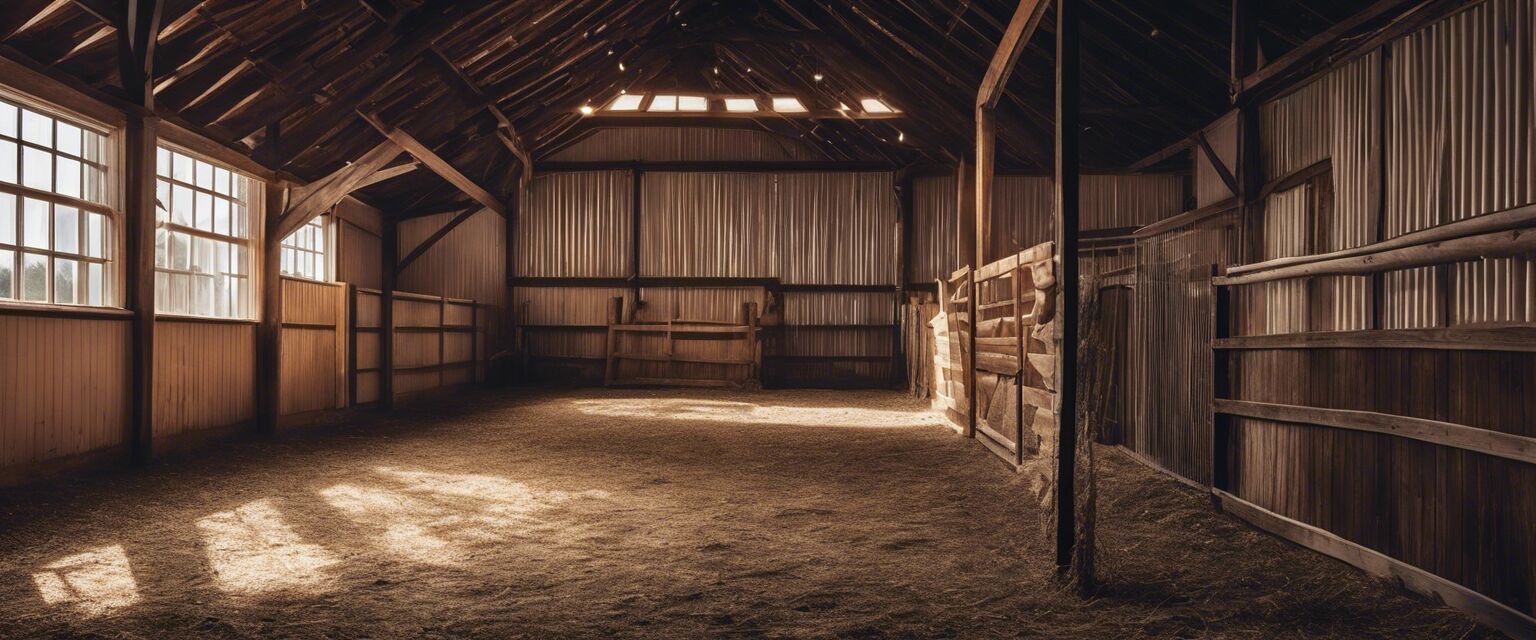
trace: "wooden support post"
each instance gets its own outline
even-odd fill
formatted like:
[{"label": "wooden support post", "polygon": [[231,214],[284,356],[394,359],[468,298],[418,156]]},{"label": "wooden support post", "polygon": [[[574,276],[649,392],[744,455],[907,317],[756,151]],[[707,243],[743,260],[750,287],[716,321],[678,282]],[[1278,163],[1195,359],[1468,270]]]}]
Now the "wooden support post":
[{"label": "wooden support post", "polygon": [[[987,248],[991,239],[992,213],[992,205],[995,170],[995,132],[994,115],[992,109],[978,106],[975,113],[976,121],[976,164],[974,169],[975,195],[975,226],[976,249],[973,264],[978,268],[987,264],[991,258]],[[1013,247],[1012,251],[1017,252],[1021,247]]]},{"label": "wooden support post", "polygon": [[395,332],[394,311],[394,294],[396,286],[397,273],[396,269],[398,250],[398,222],[394,219],[386,216],[383,225],[383,232],[381,242],[382,266],[382,282],[380,298],[379,355],[379,389],[381,406],[387,410],[394,409],[394,361],[393,352]]},{"label": "wooden support post", "polygon": [[962,435],[968,438],[974,438],[977,425],[975,360],[976,294],[974,272],[979,265],[976,261],[979,249],[979,242],[976,234],[978,227],[977,217],[975,173],[972,166],[962,160],[957,169],[958,202],[957,209],[957,260],[962,265],[971,267],[971,275],[967,277],[966,289],[968,321],[961,363],[963,367],[964,385],[967,402],[967,415]]},{"label": "wooden support post", "polygon": [[1055,163],[1056,241],[1059,248],[1059,278],[1061,299],[1058,332],[1061,341],[1057,366],[1059,436],[1058,440],[1056,562],[1059,571],[1066,571],[1072,564],[1076,534],[1077,387],[1079,291],[1078,273],[1079,171],[1079,4],[1080,0],[1056,0],[1056,82]]},{"label": "wooden support post", "polygon": [[357,293],[356,286],[348,283],[345,288],[347,315],[346,329],[347,333],[343,338],[347,341],[348,348],[346,386],[347,400],[345,406],[349,408],[357,405],[357,381],[358,377],[357,344]]},{"label": "wooden support post", "polygon": [[437,387],[442,389],[446,384],[446,371],[448,364],[446,356],[446,337],[448,333],[446,322],[446,311],[448,303],[448,298],[444,296],[438,298],[439,306],[439,318],[437,327],[438,341],[438,355],[437,372],[439,379]]},{"label": "wooden support post", "polygon": [[133,311],[131,407],[129,443],[134,462],[145,463],[153,459],[154,413],[154,342],[156,330],[155,287],[155,194],[158,118],[134,114],[128,118],[125,140],[127,164],[125,174],[127,197],[124,215],[125,303]]},{"label": "wooden support post", "polygon": [[153,69],[155,48],[161,27],[162,5],[156,0],[127,0],[123,23],[118,26],[119,71],[127,101],[138,108],[128,114],[125,139],[124,267],[126,272],[124,302],[133,312],[131,360],[130,411],[127,439],[133,460],[140,464],[152,460],[155,425],[154,405],[155,281],[156,171],[159,119],[154,116]]},{"label": "wooden support post", "polygon": [[471,370],[471,382],[477,384],[481,382],[480,371],[479,302],[477,302],[471,305],[471,352],[470,356]]},{"label": "wooden support post", "polygon": [[[629,245],[630,245],[628,272],[631,279],[638,279],[641,274],[641,243],[643,183],[645,171],[636,168],[632,173],[631,212]],[[637,308],[639,303],[639,292],[637,287],[634,292],[634,298]]]},{"label": "wooden support post", "polygon": [[604,382],[606,386],[610,386],[614,383],[617,373],[616,368],[617,364],[616,351],[620,347],[615,326],[624,323],[624,299],[620,295],[610,299],[607,307],[606,322],[608,327],[605,350]]},{"label": "wooden support post", "polygon": [[265,189],[264,208],[258,283],[261,291],[260,318],[257,330],[257,417],[258,431],[266,436],[276,434],[280,411],[280,378],[283,301],[280,269],[282,237],[278,236],[282,209],[284,190],[280,184],[268,184]]},{"label": "wooden support post", "polygon": [[906,360],[903,345],[903,311],[908,295],[907,287],[911,246],[910,230],[914,213],[913,204],[913,181],[909,173],[903,175],[897,185],[897,193],[899,214],[895,230],[895,239],[896,260],[895,273],[897,292],[893,307],[891,383],[899,386],[910,373],[905,370],[904,364]]}]

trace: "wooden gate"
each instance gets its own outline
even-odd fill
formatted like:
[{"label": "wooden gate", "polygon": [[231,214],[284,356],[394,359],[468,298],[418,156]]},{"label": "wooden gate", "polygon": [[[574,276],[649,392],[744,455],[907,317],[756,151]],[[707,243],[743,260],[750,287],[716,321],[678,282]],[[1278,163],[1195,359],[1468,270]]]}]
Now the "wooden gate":
[{"label": "wooden gate", "polygon": [[979,268],[974,274],[975,344],[974,400],[976,437],[982,444],[1015,466],[1022,466],[1026,459],[1046,455],[1055,436],[1056,342],[1052,321],[1056,299],[1052,244],[1047,242]]}]

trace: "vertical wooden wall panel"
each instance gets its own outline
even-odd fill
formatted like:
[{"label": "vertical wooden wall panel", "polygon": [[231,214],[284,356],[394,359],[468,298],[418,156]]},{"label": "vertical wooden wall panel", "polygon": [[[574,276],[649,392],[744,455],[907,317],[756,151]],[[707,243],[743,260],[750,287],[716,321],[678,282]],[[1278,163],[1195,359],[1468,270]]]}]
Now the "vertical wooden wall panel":
[{"label": "vertical wooden wall panel", "polygon": [[71,319],[0,315],[0,486],[27,480],[37,465],[75,455],[110,449],[124,444],[128,414],[129,339],[130,325],[125,319]]},{"label": "vertical wooden wall panel", "polygon": [[178,319],[162,317],[157,322],[155,346],[155,438],[181,435],[200,430],[238,425],[255,419],[255,324],[246,322],[220,322]]},{"label": "vertical wooden wall panel", "polygon": [[344,307],[346,286],[284,278],[282,282],[284,321],[280,371],[281,389],[280,415],[288,415],[338,407],[339,387],[344,381],[339,374],[344,366],[345,351],[337,344],[344,336]]}]

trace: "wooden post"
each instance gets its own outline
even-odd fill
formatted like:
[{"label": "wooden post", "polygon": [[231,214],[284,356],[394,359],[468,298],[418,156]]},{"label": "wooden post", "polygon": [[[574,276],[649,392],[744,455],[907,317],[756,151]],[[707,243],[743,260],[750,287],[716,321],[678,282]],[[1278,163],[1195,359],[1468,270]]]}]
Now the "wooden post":
[{"label": "wooden post", "polygon": [[[974,171],[976,243],[975,255],[973,265],[978,268],[988,263],[993,256],[988,255],[988,247],[993,214],[992,200],[995,170],[995,132],[994,115],[992,109],[978,106],[975,113],[976,121],[976,163]],[[1013,247],[1012,251],[1017,251],[1022,247]]]},{"label": "wooden post", "polygon": [[153,442],[155,426],[154,396],[155,281],[156,169],[159,119],[154,115],[153,70],[155,46],[160,32],[162,5],[156,0],[130,0],[125,3],[124,24],[118,26],[118,58],[125,99],[137,108],[128,114],[125,139],[124,278],[124,304],[133,311],[131,359],[130,406],[127,440],[134,462],[143,463],[153,460]]},{"label": "wooden post", "polygon": [[617,374],[616,368],[617,364],[616,351],[619,346],[615,326],[623,323],[624,309],[624,299],[620,295],[610,299],[607,308],[606,321],[608,325],[605,352],[604,383],[611,386],[614,382]]},{"label": "wooden post", "polygon": [[957,213],[957,260],[961,264],[972,268],[966,284],[968,326],[961,356],[967,405],[963,436],[974,439],[977,421],[974,356],[976,319],[975,314],[976,294],[974,272],[980,266],[976,262],[979,244],[976,232],[978,228],[976,203],[975,199],[976,191],[975,173],[970,165],[962,160],[957,167],[958,198]]},{"label": "wooden post", "polygon": [[394,364],[393,351],[395,331],[394,314],[394,296],[397,274],[396,268],[398,249],[398,221],[387,216],[383,222],[383,234],[381,243],[382,267],[382,282],[380,298],[379,356],[380,379],[379,384],[381,405],[386,411],[394,408]]},{"label": "wooden post", "polygon": [[480,374],[480,357],[479,318],[479,303],[477,302],[471,305],[471,330],[470,334],[471,340],[471,353],[470,357],[471,375],[471,383],[477,384],[481,381]]},{"label": "wooden post", "polygon": [[283,303],[280,267],[282,237],[278,236],[283,204],[284,188],[279,184],[267,184],[265,190],[259,284],[261,293],[260,320],[257,329],[257,415],[258,431],[265,435],[276,434],[279,419],[281,398],[280,387],[281,346]]},{"label": "wooden post", "polygon": [[342,338],[347,341],[348,347],[346,386],[347,400],[345,406],[349,408],[357,405],[357,381],[358,377],[357,344],[357,291],[355,285],[347,284],[345,288],[347,315],[346,328],[347,334]]},{"label": "wooden post", "polygon": [[913,208],[913,181],[909,172],[902,177],[897,185],[897,192],[899,213],[895,231],[896,264],[895,271],[896,293],[893,309],[891,383],[898,386],[903,378],[911,375],[904,368],[903,329],[904,325],[902,312],[907,301],[907,287],[911,246],[910,230],[914,213]]},{"label": "wooden post", "polygon": [[129,443],[134,462],[145,463],[153,459],[154,413],[154,382],[155,294],[155,186],[158,119],[152,116],[130,114],[125,139],[127,165],[125,173],[127,197],[124,215],[125,282],[124,302],[133,311],[131,408]]},{"label": "wooden post", "polygon": [[1071,567],[1076,535],[1076,501],[1077,397],[1079,285],[1078,279],[1079,161],[1079,0],[1056,0],[1056,82],[1055,173],[1056,233],[1059,250],[1059,278],[1061,297],[1058,332],[1061,341],[1057,366],[1059,436],[1058,440],[1056,561],[1059,572]]}]

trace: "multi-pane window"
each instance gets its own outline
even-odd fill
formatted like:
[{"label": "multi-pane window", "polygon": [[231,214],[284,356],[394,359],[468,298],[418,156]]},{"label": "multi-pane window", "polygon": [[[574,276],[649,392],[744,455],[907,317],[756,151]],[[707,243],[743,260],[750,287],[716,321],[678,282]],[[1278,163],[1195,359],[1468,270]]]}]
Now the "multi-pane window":
[{"label": "multi-pane window", "polygon": [[319,281],[327,281],[327,260],[328,250],[326,227],[327,216],[316,217],[284,239],[281,244],[281,271],[283,275]]},{"label": "multi-pane window", "polygon": [[107,135],[102,131],[69,118],[49,114],[0,98],[0,298],[27,302],[102,306],[112,304],[109,271],[112,248],[114,211],[107,205]]},{"label": "multi-pane window", "polygon": [[161,313],[228,318],[250,318],[250,187],[248,178],[227,169],[162,146],[157,157],[156,310]]}]

